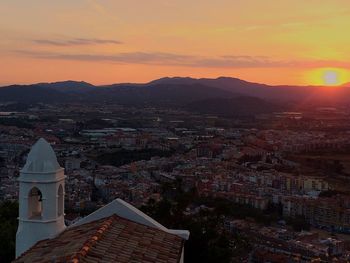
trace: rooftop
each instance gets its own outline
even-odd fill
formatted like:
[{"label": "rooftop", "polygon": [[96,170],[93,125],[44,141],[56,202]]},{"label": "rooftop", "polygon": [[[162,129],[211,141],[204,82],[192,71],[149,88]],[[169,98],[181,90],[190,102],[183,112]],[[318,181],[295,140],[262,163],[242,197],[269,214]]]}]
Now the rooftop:
[{"label": "rooftop", "polygon": [[25,263],[34,262],[38,263],[51,262],[68,262],[77,263],[82,262],[87,263],[102,262],[116,262],[120,263],[133,262],[163,262],[176,263],[180,261],[184,239],[174,234],[168,233],[162,230],[131,221],[116,215],[113,215],[108,217],[84,224],[69,228],[53,239],[47,239],[39,242],[12,263]]}]

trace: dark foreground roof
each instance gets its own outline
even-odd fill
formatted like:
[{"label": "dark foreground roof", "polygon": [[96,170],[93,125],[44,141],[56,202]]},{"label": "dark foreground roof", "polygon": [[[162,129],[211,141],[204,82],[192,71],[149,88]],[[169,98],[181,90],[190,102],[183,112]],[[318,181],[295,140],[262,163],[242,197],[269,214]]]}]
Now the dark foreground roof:
[{"label": "dark foreground roof", "polygon": [[42,263],[46,262],[51,263],[71,262],[76,263],[80,262],[84,263],[111,262],[126,263],[155,262],[164,263],[162,262],[177,263],[180,261],[183,244],[183,239],[176,235],[167,233],[161,230],[146,226],[114,215],[99,220],[67,229],[55,238],[40,241],[34,246],[13,262],[18,263]]}]

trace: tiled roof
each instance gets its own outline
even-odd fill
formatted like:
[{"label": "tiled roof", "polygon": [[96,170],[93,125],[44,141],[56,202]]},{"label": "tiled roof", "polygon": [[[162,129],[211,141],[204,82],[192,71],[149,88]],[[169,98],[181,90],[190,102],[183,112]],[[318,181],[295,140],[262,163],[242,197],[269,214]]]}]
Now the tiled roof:
[{"label": "tiled roof", "polygon": [[53,262],[58,263],[69,262],[76,263],[119,262],[117,263],[155,262],[164,263],[162,262],[176,263],[180,261],[183,244],[183,239],[176,235],[167,233],[161,230],[146,226],[114,215],[96,221],[67,229],[54,239],[47,239],[39,242],[17,259],[13,263],[49,263]]}]

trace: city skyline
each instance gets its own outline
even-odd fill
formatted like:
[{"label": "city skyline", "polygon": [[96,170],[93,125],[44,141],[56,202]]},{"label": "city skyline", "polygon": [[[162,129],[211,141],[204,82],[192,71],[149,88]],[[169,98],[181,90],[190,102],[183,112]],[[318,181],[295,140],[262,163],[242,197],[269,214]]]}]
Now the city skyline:
[{"label": "city skyline", "polygon": [[84,0],[36,1],[2,0],[0,7],[0,237],[0,263],[95,262],[223,263],[242,262],[251,263],[350,262],[350,56],[349,52],[350,0],[189,0]]},{"label": "city skyline", "polygon": [[215,78],[221,76],[236,77],[250,81],[276,85],[280,84],[299,85],[337,85],[350,81],[348,48],[350,39],[345,33],[350,24],[350,4],[344,0],[310,1],[306,2],[289,0],[277,3],[273,1],[215,1],[159,1],[155,0],[144,2],[99,1],[87,0],[50,2],[40,1],[23,3],[22,1],[15,0],[3,2],[0,11],[0,30],[2,37],[0,44],[0,54],[2,58],[0,85],[58,81],[70,79],[87,81],[97,85],[121,82],[145,82],[166,76],[182,76]]}]

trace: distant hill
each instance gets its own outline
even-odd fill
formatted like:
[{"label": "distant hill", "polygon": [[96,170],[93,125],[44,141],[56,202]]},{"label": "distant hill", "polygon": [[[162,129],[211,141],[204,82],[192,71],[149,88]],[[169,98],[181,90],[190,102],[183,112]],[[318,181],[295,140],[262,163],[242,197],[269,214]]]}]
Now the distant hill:
[{"label": "distant hill", "polygon": [[177,77],[171,78],[166,77],[166,78],[159,79],[150,83],[153,84],[157,83],[168,84],[186,85],[189,84],[199,84],[222,89],[228,91],[238,94],[256,97],[268,99],[287,99],[296,98],[301,95],[300,92],[308,88],[303,86],[271,86],[263,84],[248,82],[240,79],[227,77],[221,77],[214,79],[203,78],[199,79],[189,78],[185,78]]},{"label": "distant hill", "polygon": [[45,88],[52,89],[62,92],[71,93],[82,93],[94,90],[97,88],[93,85],[89,83],[83,81],[77,82],[79,81],[61,81],[63,82],[45,83],[39,83],[35,85]]},{"label": "distant hill", "polygon": [[[55,103],[80,101],[81,102],[90,102],[113,103],[136,106],[141,105],[152,105],[168,107],[186,107],[192,103],[213,99],[230,99],[240,97],[252,97],[262,99],[267,103],[280,104],[292,104],[300,106],[321,105],[350,104],[350,85],[345,85],[337,87],[293,86],[271,86],[263,84],[249,82],[235,78],[222,77],[214,79],[201,78],[203,79],[185,78],[178,77],[172,78],[167,77],[142,84],[124,83],[105,86],[97,86],[81,81],[66,81],[51,83],[41,83],[30,85],[14,85],[0,88],[0,102],[12,101],[22,103],[31,103],[40,102]],[[222,101],[222,103],[228,103],[228,101]]]},{"label": "distant hill", "polygon": [[171,106],[182,106],[194,101],[217,97],[226,98],[236,96],[231,92],[199,84],[177,85],[179,84],[156,84],[152,85],[142,85],[135,86],[131,85],[127,86],[121,86],[103,87],[96,89],[88,94],[90,100],[95,100],[109,102],[109,103],[113,102],[123,104],[146,105]]},{"label": "distant hill", "polygon": [[33,103],[46,102],[48,103],[63,102],[67,101],[72,98],[67,97],[64,93],[53,90],[48,89],[37,85],[14,85],[0,88],[0,102],[6,102],[29,103]]},{"label": "distant hill", "polygon": [[221,77],[214,79],[203,78],[199,79],[177,77],[171,78],[166,77],[148,83],[153,85],[161,82],[164,85],[174,84],[179,85],[198,84],[217,88],[228,91],[235,94],[239,94],[243,96],[257,97],[258,98],[286,103],[295,103],[305,105],[313,104],[318,105],[324,105],[349,104],[350,102],[350,83],[337,87],[309,86],[289,86],[285,85],[275,86],[271,86],[263,84],[248,82],[240,79],[227,77]]},{"label": "distant hill", "polygon": [[235,95],[231,92],[212,87],[205,86],[200,84],[179,85],[173,84],[156,84],[152,85],[148,84],[141,85],[127,84],[120,84],[108,86],[102,86],[100,87],[84,82],[65,81],[67,82],[42,83],[31,85],[15,85],[0,88],[0,101],[4,102],[9,101],[25,103],[35,103],[39,102],[55,103],[74,101],[113,103],[138,106],[139,105],[175,106],[180,107],[193,101],[216,97],[231,97]]}]

